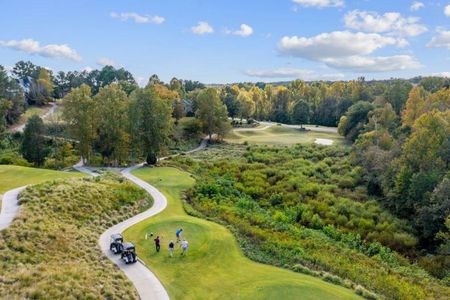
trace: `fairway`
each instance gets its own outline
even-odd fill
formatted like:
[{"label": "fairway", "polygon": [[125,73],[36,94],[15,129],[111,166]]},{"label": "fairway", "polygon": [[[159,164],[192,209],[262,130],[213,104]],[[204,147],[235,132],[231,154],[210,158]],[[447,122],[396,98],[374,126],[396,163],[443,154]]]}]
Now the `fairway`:
[{"label": "fairway", "polygon": [[76,177],[81,177],[85,175],[75,172],[64,172],[45,169],[34,168],[17,166],[11,165],[0,165],[0,195],[4,193],[9,190],[26,185],[40,183],[48,180],[61,179]]},{"label": "fairway", "polygon": [[301,143],[314,143],[316,139],[325,139],[332,140],[334,145],[340,145],[345,144],[345,139],[336,133],[328,132],[320,132],[311,130],[307,131],[301,131],[297,129],[275,125],[263,130],[251,130],[253,129],[245,130],[233,131],[224,139],[228,142],[233,143],[242,143],[247,142],[251,144],[280,145],[291,145]]},{"label": "fairway", "polygon": [[[136,243],[138,254],[158,277],[162,282],[172,299],[360,299],[352,290],[325,282],[317,278],[250,261],[243,254],[230,231],[218,224],[189,216],[184,211],[181,201],[181,193],[193,185],[195,180],[188,173],[180,171],[174,168],[144,168],[133,171],[134,175],[150,183],[163,192],[168,200],[168,207],[161,213],[131,227],[124,232],[125,239]],[[167,247],[170,240],[175,240],[175,230],[183,227],[183,237],[189,241],[189,249],[186,258],[180,255],[181,251],[178,244],[173,258],[169,257]],[[152,232],[161,237],[161,252],[156,254],[152,237],[146,240],[145,235]]]}]

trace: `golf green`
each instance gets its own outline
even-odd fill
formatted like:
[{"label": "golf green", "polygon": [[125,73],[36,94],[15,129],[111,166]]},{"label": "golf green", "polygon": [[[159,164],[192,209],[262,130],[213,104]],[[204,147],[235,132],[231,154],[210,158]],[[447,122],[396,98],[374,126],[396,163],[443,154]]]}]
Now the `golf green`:
[{"label": "golf green", "polygon": [[253,130],[251,129],[247,130],[231,131],[225,139],[228,143],[242,143],[246,142],[250,144],[279,145],[291,145],[301,143],[314,143],[316,139],[328,139],[334,142],[332,143],[338,145],[346,144],[345,139],[336,133],[328,132],[320,132],[311,130],[305,131],[301,131],[297,129],[274,125],[263,130]]},{"label": "golf green", "polygon": [[[158,277],[164,285],[172,299],[360,299],[352,290],[325,282],[317,278],[271,266],[253,262],[244,256],[231,232],[223,226],[201,219],[189,216],[184,211],[181,200],[182,192],[191,187],[195,181],[188,173],[172,168],[144,168],[136,170],[133,174],[158,188],[168,198],[168,206],[164,211],[156,216],[141,222],[127,229],[124,233],[125,239],[131,241],[136,244],[138,254]],[[183,228],[183,236],[189,243],[189,248],[186,256],[181,256],[180,245],[176,244],[174,257],[169,257],[168,245],[171,240],[175,240],[175,231],[179,228]],[[161,236],[161,253],[156,253],[152,237],[145,238],[151,233]]]}]

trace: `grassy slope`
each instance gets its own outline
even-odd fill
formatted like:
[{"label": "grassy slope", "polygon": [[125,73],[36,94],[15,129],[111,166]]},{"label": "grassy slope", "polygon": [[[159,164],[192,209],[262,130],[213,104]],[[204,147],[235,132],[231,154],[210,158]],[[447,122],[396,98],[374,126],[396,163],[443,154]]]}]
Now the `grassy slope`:
[{"label": "grassy slope", "polygon": [[246,141],[251,144],[283,145],[290,145],[300,143],[314,143],[316,138],[329,139],[333,140],[335,144],[344,144],[345,140],[341,136],[336,133],[330,133],[311,131],[300,131],[296,129],[289,128],[278,126],[273,126],[264,130],[254,131],[250,130],[246,131],[234,131],[227,136],[225,140],[232,143],[242,143]]},{"label": "grassy slope", "polygon": [[22,207],[18,217],[9,228],[0,232],[0,299],[136,299],[137,295],[132,285],[121,271],[103,255],[98,245],[98,238],[105,229],[138,213],[147,206],[147,201],[140,201],[145,198],[145,193],[133,184],[117,179],[103,177],[62,180],[47,182],[27,188],[20,196]]},{"label": "grassy slope", "polygon": [[9,165],[0,165],[0,195],[7,191],[18,187],[30,184],[36,184],[44,181],[58,179],[64,179],[72,177],[78,177],[85,176],[80,173],[70,172],[65,172],[43,169],[25,167]]},{"label": "grassy slope", "polygon": [[[358,298],[353,292],[342,287],[330,284],[313,277],[253,262],[244,257],[233,236],[226,228],[215,223],[189,216],[184,212],[180,197],[182,192],[194,184],[194,180],[186,173],[173,168],[158,168],[154,169],[140,169],[134,172],[135,175],[154,185],[166,195],[169,203],[165,211],[155,217],[146,220],[130,228],[124,233],[126,238],[136,243],[138,254],[146,262],[162,281],[172,299],[300,299],[354,299]],[[185,257],[180,257],[180,251],[177,247],[174,259],[168,257],[167,246],[170,240],[174,238],[175,230],[181,226],[184,230],[184,236],[190,243],[189,254]],[[145,240],[145,233],[154,232],[162,237],[162,253],[156,254],[151,240]]]}]

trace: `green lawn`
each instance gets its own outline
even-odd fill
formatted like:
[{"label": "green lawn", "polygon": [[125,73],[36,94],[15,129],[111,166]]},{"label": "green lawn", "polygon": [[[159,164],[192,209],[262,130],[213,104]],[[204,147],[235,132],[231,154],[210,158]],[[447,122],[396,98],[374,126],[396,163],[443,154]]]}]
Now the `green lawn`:
[{"label": "green lawn", "polygon": [[[232,234],[224,227],[215,223],[189,216],[184,212],[181,201],[181,193],[193,185],[195,180],[187,173],[173,168],[146,168],[135,170],[133,174],[154,185],[164,193],[169,201],[168,206],[162,213],[135,225],[124,232],[125,238],[137,244],[138,255],[147,263],[160,279],[168,291],[169,295],[172,299],[359,299],[353,291],[323,281],[317,278],[266,265],[253,262],[245,258]],[[167,247],[169,241],[175,238],[175,230],[180,227],[184,229],[183,235],[189,242],[189,248],[187,257],[180,256],[181,251],[177,246],[174,258],[169,258]],[[160,236],[162,241],[162,252],[157,254],[151,239],[145,240],[145,234],[152,232]]]},{"label": "green lawn", "polygon": [[275,125],[263,130],[233,131],[225,138],[226,141],[232,143],[240,143],[247,142],[251,144],[281,145],[291,145],[299,143],[314,143],[316,138],[333,140],[333,144],[345,144],[345,139],[336,133],[332,133],[312,131],[301,131],[299,130]]},{"label": "green lawn", "polygon": [[64,172],[45,169],[33,168],[10,165],[0,165],[0,195],[7,191],[18,187],[30,184],[35,184],[43,182],[49,180],[70,178],[73,177],[81,177],[85,175],[75,172]]}]

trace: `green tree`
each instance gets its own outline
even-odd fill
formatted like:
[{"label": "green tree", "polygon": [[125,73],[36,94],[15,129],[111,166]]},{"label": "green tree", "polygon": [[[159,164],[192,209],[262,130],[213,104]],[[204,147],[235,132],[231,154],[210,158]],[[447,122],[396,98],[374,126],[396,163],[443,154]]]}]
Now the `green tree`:
[{"label": "green tree", "polygon": [[30,77],[36,80],[38,77],[41,67],[34,65],[32,62],[28,61],[27,62],[23,61],[18,61],[13,68],[12,73],[17,79],[24,79],[28,77]]},{"label": "green tree", "polygon": [[348,139],[354,141],[358,136],[364,129],[364,125],[368,122],[368,115],[370,111],[374,109],[374,107],[371,103],[363,101],[359,101],[350,107],[344,117],[342,117],[339,123],[338,128],[340,134],[345,136]]},{"label": "green tree", "polygon": [[94,102],[96,107],[95,112],[97,119],[97,135],[96,142],[97,148],[104,158],[111,159],[113,160],[115,166],[117,166],[126,159],[129,149],[128,118],[128,99],[127,95],[118,84],[112,84],[100,89],[99,93],[94,98]]},{"label": "green tree", "polygon": [[408,96],[412,88],[412,84],[405,80],[394,80],[393,82],[389,83],[384,95],[386,99],[392,106],[395,112],[399,115],[403,109],[408,98]]},{"label": "green tree", "polygon": [[148,164],[156,164],[158,157],[168,142],[169,136],[172,130],[172,117],[171,119],[172,110],[171,103],[160,98],[158,94],[152,86],[142,89],[138,89],[133,92],[130,97],[129,115],[130,119],[130,134],[132,138],[132,142],[137,153],[141,154],[145,157]]},{"label": "green tree", "polygon": [[91,95],[91,89],[87,84],[83,84],[78,88],[73,89],[64,99],[63,119],[66,121],[69,131],[78,142],[77,147],[83,159],[87,160],[89,163],[93,146],[96,136],[97,122],[99,121],[96,115],[96,106]]},{"label": "green tree", "polygon": [[221,102],[216,89],[208,88],[200,92],[197,98],[197,107],[196,116],[202,123],[203,127],[205,131],[211,140],[213,134],[217,133],[223,136],[226,134],[226,125],[223,123],[228,123],[228,116],[226,106]]},{"label": "green tree", "polygon": [[309,104],[304,100],[299,100],[294,104],[292,112],[292,117],[291,115],[292,121],[296,124],[300,124],[303,128],[303,124],[307,124],[309,122],[310,118],[311,110]]},{"label": "green tree", "polygon": [[42,120],[38,115],[33,115],[28,121],[25,127],[24,132],[23,139],[21,147],[21,152],[24,157],[28,161],[32,163],[36,166],[41,166],[45,161],[46,157],[49,153],[45,138],[44,136],[45,132],[45,128],[44,124]]},{"label": "green tree", "polygon": [[175,100],[173,106],[173,116],[175,119],[175,124],[178,125],[179,120],[184,117],[185,117],[186,113],[185,112],[185,108],[182,100]]},{"label": "green tree", "polygon": [[230,86],[226,85],[221,91],[220,97],[222,101],[225,105],[229,114],[229,116],[233,119],[238,116],[239,108],[239,104],[237,100],[239,93],[239,89],[237,85]]},{"label": "green tree", "polygon": [[283,123],[289,123],[289,109],[291,98],[291,94],[289,90],[284,87],[280,86],[275,88],[273,92],[273,96],[271,97],[272,103],[270,119],[273,121]]},{"label": "green tree", "polygon": [[25,101],[22,89],[15,80],[9,77],[5,69],[0,65],[0,98],[3,103],[2,105],[2,113],[0,116],[3,122],[5,123],[4,126],[13,124],[19,119],[20,115],[24,112],[25,108]]}]

